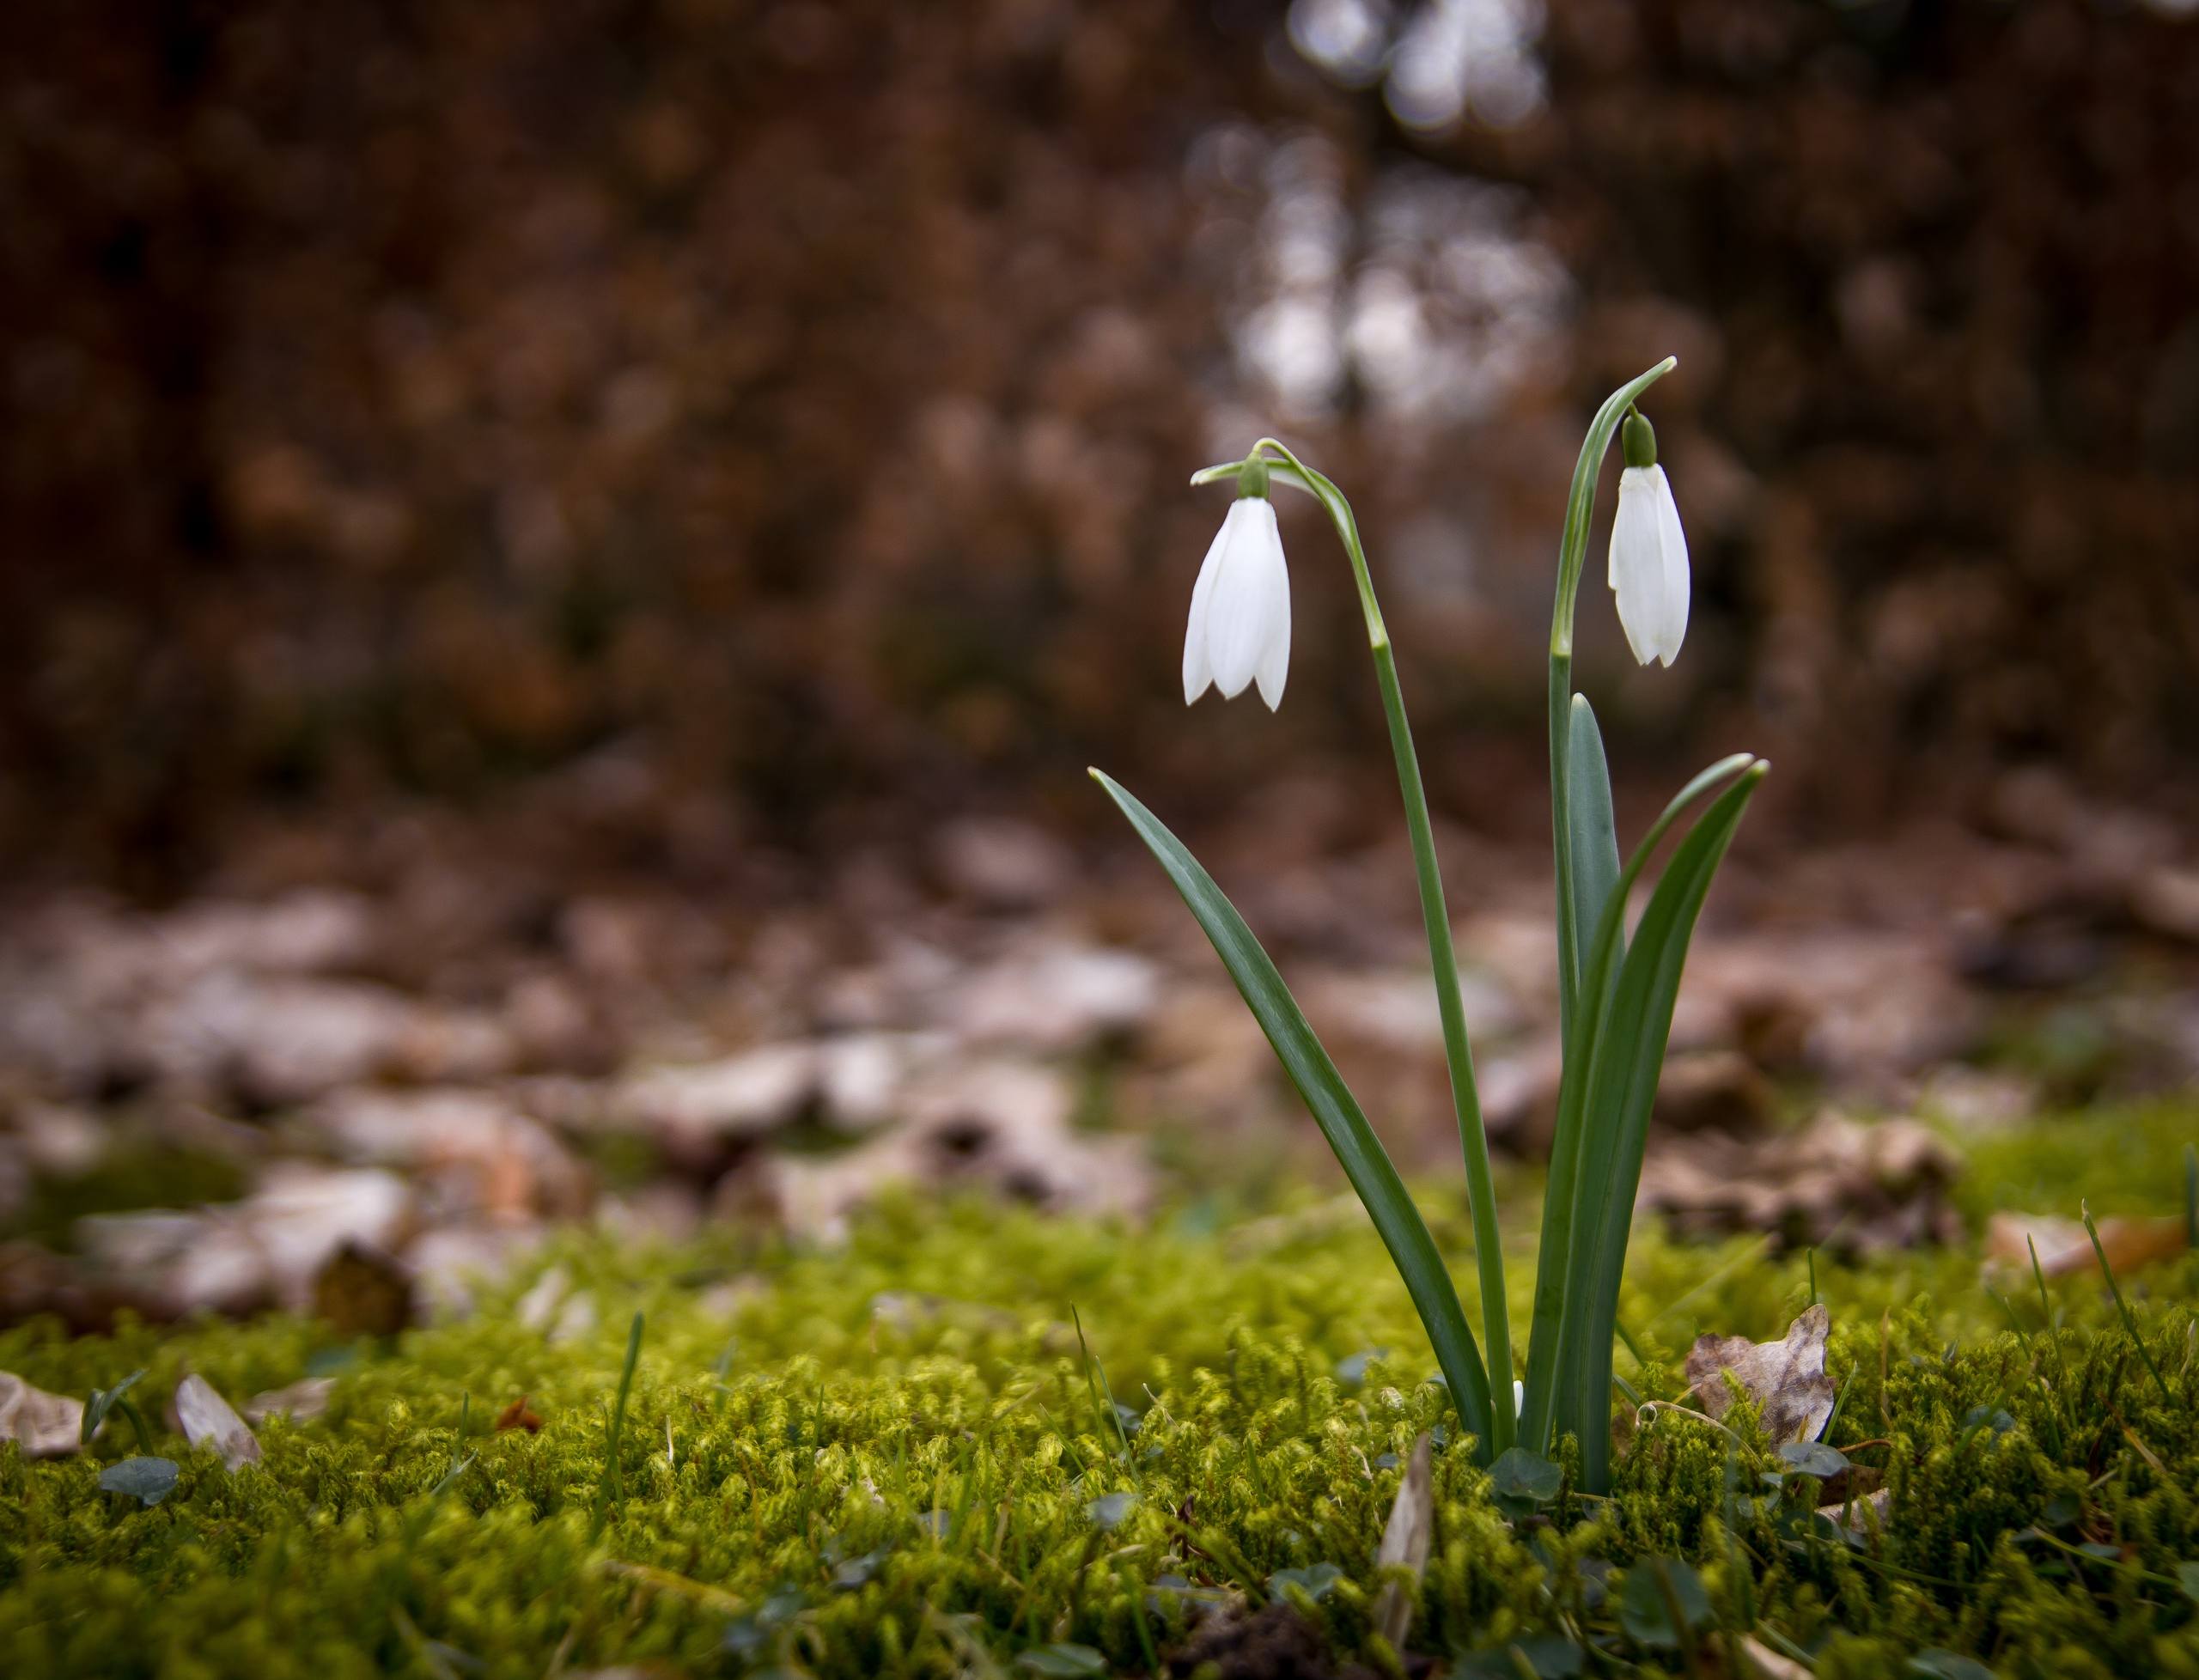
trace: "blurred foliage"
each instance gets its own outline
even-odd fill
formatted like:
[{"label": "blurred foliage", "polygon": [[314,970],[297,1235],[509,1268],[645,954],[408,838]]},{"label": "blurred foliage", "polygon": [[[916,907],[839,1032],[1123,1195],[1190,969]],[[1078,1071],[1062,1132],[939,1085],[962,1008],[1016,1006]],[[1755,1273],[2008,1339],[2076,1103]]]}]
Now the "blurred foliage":
[{"label": "blurred foliage", "polygon": [[1278,426],[1351,487],[1392,593],[1438,797],[1485,811],[1475,764],[1529,729],[1557,511],[1585,407],[1619,377],[1675,350],[1657,417],[1694,540],[1700,590],[1688,659],[1660,687],[1633,679],[1608,624],[1583,649],[1621,734],[1745,740],[1778,759],[1790,809],[1852,818],[1914,797],[1928,752],[1937,798],[2007,756],[2050,756],[2124,785],[2154,776],[2192,707],[2199,536],[2199,173],[2184,118],[2199,95],[2199,24],[2123,4],[1555,0],[1515,45],[1539,97],[1422,130],[1437,5],[1358,8],[1389,82],[1309,49],[1325,6],[1006,0],[955,9],[731,0],[424,6],[27,0],[0,18],[0,277],[9,563],[0,570],[0,847],[163,880],[198,865],[240,800],[471,796],[579,759],[643,804],[674,854],[706,859],[752,832],[807,843],[990,795],[1083,809],[1086,761],[1126,761],[1194,801],[1217,744],[1252,771],[1367,738],[1375,703],[1353,648],[1320,627],[1349,592],[1312,519],[1293,515],[1301,647],[1279,725],[1239,709],[1184,731],[1173,678],[1190,579],[1221,507],[1181,488],[1188,469]]}]

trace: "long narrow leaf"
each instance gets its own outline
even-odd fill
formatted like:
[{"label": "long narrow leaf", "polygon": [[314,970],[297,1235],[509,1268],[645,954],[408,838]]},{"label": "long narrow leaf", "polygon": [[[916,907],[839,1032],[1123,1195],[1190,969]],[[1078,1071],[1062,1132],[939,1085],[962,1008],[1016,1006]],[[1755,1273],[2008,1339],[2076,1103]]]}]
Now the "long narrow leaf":
[{"label": "long narrow leaf", "polygon": [[[1569,1036],[1539,1245],[1525,1401],[1517,1440],[1531,1452],[1545,1452],[1557,1414],[1561,1342],[1569,1290],[1575,1278],[1574,1226],[1585,1099],[1601,1011],[1589,1013]],[[1695,800],[1757,762],[1747,754],[1734,754],[1711,765],[1685,785],[1648,831],[1605,898],[1588,950],[1585,995],[1608,1000],[1623,941],[1623,927],[1626,898],[1666,834]]]},{"label": "long narrow leaf", "polygon": [[[1570,785],[1568,805],[1571,836],[1572,891],[1575,927],[1592,938],[1621,871],[1605,752],[1593,710],[1586,697],[1576,693],[1572,699],[1567,773]],[[1595,998],[1584,1007],[1599,1009],[1603,1000]]]},{"label": "long narrow leaf", "polygon": [[1476,1435],[1484,1461],[1491,1449],[1493,1415],[1487,1373],[1441,1256],[1379,1139],[1270,959],[1234,908],[1191,853],[1143,804],[1103,772],[1090,772],[1130,821],[1170,878],[1211,942],[1360,1197],[1408,1288],[1465,1426]]},{"label": "long narrow leaf", "polygon": [[1689,945],[1702,905],[1763,769],[1754,767],[1712,805],[1678,849],[1650,899],[1623,964],[1593,1054],[1581,1124],[1581,1170],[1576,1182],[1573,1254],[1560,1360],[1561,1385],[1571,1396],[1571,1421],[1581,1440],[1584,1483],[1592,1492],[1604,1492],[1607,1485],[1612,1328],[1650,1117]]}]

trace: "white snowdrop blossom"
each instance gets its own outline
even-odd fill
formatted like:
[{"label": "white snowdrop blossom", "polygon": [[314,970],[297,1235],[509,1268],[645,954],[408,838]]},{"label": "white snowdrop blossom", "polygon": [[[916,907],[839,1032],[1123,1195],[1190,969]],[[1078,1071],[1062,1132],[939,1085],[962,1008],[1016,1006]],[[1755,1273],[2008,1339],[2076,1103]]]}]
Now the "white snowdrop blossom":
[{"label": "white snowdrop blossom", "polygon": [[1288,578],[1275,513],[1265,494],[1245,493],[1234,502],[1197,574],[1190,610],[1182,665],[1185,704],[1195,703],[1210,685],[1227,698],[1234,698],[1252,682],[1271,710],[1279,706],[1287,678],[1291,628]]},{"label": "white snowdrop blossom", "polygon": [[1656,464],[1654,435],[1646,420],[1630,415],[1624,430],[1626,465],[1621,477],[1609,556],[1609,581],[1629,646],[1638,662],[1645,666],[1656,660],[1670,667],[1680,649],[1688,623],[1690,578],[1686,542],[1670,484],[1661,466]]}]

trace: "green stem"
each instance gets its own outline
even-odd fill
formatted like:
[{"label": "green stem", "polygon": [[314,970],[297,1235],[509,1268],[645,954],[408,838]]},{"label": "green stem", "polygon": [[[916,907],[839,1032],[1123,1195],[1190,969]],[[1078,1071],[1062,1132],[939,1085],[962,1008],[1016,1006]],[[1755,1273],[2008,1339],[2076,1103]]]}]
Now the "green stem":
[{"label": "green stem", "polygon": [[1506,1451],[1514,1443],[1517,1420],[1509,1390],[1512,1370],[1508,1312],[1491,1163],[1464,1013],[1456,957],[1423,783],[1404,703],[1394,657],[1351,509],[1331,482],[1306,468],[1281,442],[1263,438],[1254,453],[1272,449],[1289,466],[1329,512],[1353,568],[1384,705],[1414,855],[1417,884],[1439,1006],[1452,1093],[1466,1169],[1491,1389],[1492,1455]]},{"label": "green stem", "polygon": [[1550,644],[1549,729],[1554,849],[1556,879],[1562,1042],[1569,1046],[1581,963],[1581,931],[1575,924],[1568,788],[1568,766],[1575,605],[1593,516],[1597,478],[1613,435],[1630,405],[1677,364],[1668,357],[1609,395],[1594,417],[1576,463],[1568,499]]}]

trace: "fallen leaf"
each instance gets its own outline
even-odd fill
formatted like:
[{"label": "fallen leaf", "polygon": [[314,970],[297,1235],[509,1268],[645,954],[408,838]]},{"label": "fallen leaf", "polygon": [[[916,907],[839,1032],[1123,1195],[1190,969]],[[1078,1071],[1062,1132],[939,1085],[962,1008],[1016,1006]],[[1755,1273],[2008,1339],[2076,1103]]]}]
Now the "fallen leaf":
[{"label": "fallen leaf", "polygon": [[313,1302],[314,1313],[347,1337],[362,1336],[391,1336],[405,1328],[414,1318],[413,1290],[410,1275],[398,1262],[374,1247],[347,1240],[320,1266],[314,1277]]},{"label": "fallen leaf", "polygon": [[173,1406],[176,1425],[192,1446],[213,1445],[228,1470],[235,1471],[246,1464],[259,1462],[262,1453],[255,1435],[243,1419],[204,1379],[194,1373],[185,1377],[175,1391]]},{"label": "fallen leaf", "polygon": [[1867,1511],[1882,1525],[1890,1508],[1891,1489],[1881,1487],[1867,1494],[1850,1500],[1836,1500],[1818,1507],[1817,1514],[1848,1526],[1861,1527],[1859,1519]]},{"label": "fallen leaf", "polygon": [[249,1398],[241,1410],[247,1422],[258,1426],[276,1415],[287,1416],[294,1422],[309,1421],[325,1413],[336,1381],[332,1377],[309,1377],[276,1390],[264,1391]]},{"label": "fallen leaf", "polygon": [[1722,1418],[1734,1398],[1723,1374],[1729,1372],[1760,1408],[1763,1433],[1774,1446],[1814,1440],[1830,1418],[1836,1390],[1824,1368],[1825,1346],[1830,1324],[1827,1307],[1818,1302],[1794,1320],[1782,1340],[1756,1344],[1744,1336],[1700,1336],[1688,1354],[1684,1369],[1692,1391],[1712,1418]]},{"label": "fallen leaf", "polygon": [[495,1429],[500,1433],[516,1428],[522,1429],[532,1434],[539,1432],[542,1427],[543,1420],[527,1406],[529,1396],[522,1394],[501,1411],[495,1421]]},{"label": "fallen leaf", "polygon": [[64,1456],[80,1451],[83,1403],[37,1389],[14,1373],[0,1373],[0,1439],[16,1441],[25,1458]]},{"label": "fallen leaf", "polygon": [[[1423,1430],[1417,1440],[1400,1485],[1375,1559],[1378,1571],[1403,1564],[1417,1581],[1423,1573],[1432,1543],[1433,1478],[1431,1435]],[[1394,1650],[1401,1650],[1412,1618],[1413,1597],[1402,1582],[1392,1580],[1383,1588],[1373,1610],[1374,1625]]]},{"label": "fallen leaf", "polygon": [[[2003,1211],[1993,1214],[1988,1224],[1985,1266],[2027,1272],[2034,1244],[2042,1272],[2051,1278],[2095,1269],[2099,1263],[2081,1221]],[[2184,1251],[2190,1244],[2187,1227],[2181,1216],[2153,1218],[2111,1218],[2096,1221],[2101,1247],[2117,1275]]]},{"label": "fallen leaf", "polygon": [[1680,1232],[1695,1237],[1741,1231],[1770,1231],[1789,1247],[1828,1246],[1863,1252],[1954,1239],[1960,1222],[1945,1192],[1960,1171],[1959,1159],[1934,1133],[1915,1121],[1891,1120],[1867,1125],[1829,1111],[1800,1132],[1745,1141],[1715,1130],[1661,1141],[1653,1145],[1641,1181],[1637,1206],[1666,1212]]},{"label": "fallen leaf", "polygon": [[1727,1634],[1726,1643],[1733,1673],[1743,1680],[1807,1680],[1812,1671],[1797,1661],[1772,1651],[1752,1636]]}]

